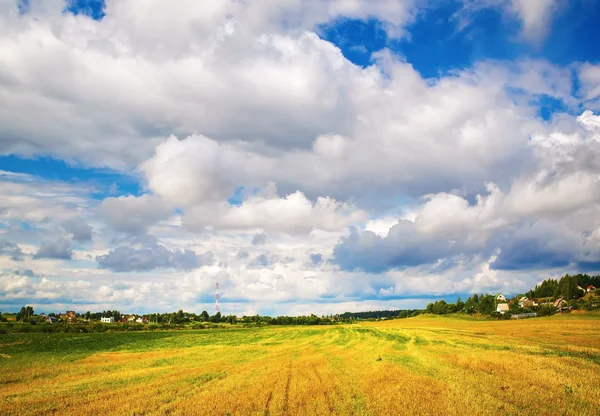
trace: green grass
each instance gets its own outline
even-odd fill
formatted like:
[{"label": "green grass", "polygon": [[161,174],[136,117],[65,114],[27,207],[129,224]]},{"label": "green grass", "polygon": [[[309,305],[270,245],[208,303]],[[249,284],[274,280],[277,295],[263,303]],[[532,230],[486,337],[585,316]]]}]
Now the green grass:
[{"label": "green grass", "polygon": [[150,332],[140,331],[133,332],[95,333],[21,333],[5,334],[0,336],[0,354],[8,355],[13,362],[0,358],[0,367],[8,365],[15,365],[14,361],[35,362],[45,361],[66,362],[73,362],[98,352],[123,351],[145,351],[158,349],[181,348],[190,348],[205,345],[219,345],[236,346],[258,342],[266,338],[269,333],[268,329],[259,328],[243,329],[232,328],[226,329],[171,331]]}]

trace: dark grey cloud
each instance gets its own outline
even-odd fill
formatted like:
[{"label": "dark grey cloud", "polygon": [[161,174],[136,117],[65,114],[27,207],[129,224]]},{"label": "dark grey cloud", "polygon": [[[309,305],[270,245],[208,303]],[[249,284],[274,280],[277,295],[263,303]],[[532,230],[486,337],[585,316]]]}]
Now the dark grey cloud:
[{"label": "dark grey cloud", "polygon": [[258,245],[262,245],[266,244],[267,239],[267,235],[265,233],[262,233],[254,235],[251,243],[256,246]]},{"label": "dark grey cloud", "polygon": [[250,265],[253,268],[262,268],[270,266],[272,263],[272,259],[267,256],[267,254],[260,254],[260,255],[256,257]]},{"label": "dark grey cloud", "polygon": [[311,264],[315,266],[322,264],[323,260],[323,255],[320,253],[314,253],[316,254],[311,254],[309,257]]},{"label": "dark grey cloud", "polygon": [[44,241],[36,254],[32,257],[36,259],[44,258],[59,259],[68,260],[72,258],[72,253],[69,241],[64,238],[59,239],[54,241]]},{"label": "dark grey cloud", "polygon": [[586,244],[583,234],[577,232],[561,223],[545,221],[539,221],[532,223],[524,223],[514,232],[497,236],[493,244],[501,250],[497,257],[490,267],[494,269],[507,270],[551,269],[569,266],[574,269],[583,270],[597,270],[600,263],[600,247],[591,246]]},{"label": "dark grey cloud", "polygon": [[282,257],[269,253],[263,253],[254,258],[248,265],[248,268],[253,269],[269,268],[277,263],[284,264],[288,264],[294,261],[294,258],[290,256]]},{"label": "dark grey cloud", "polygon": [[100,268],[110,269],[117,272],[121,272],[144,271],[158,269],[167,269],[190,270],[215,263],[215,257],[213,253],[209,251],[199,255],[191,250],[182,250],[176,249],[170,250],[159,244],[155,244],[141,248],[136,248],[125,246],[121,246],[102,256],[97,256],[96,259]]},{"label": "dark grey cloud", "polygon": [[92,240],[92,230],[91,226],[86,223],[83,219],[79,218],[74,218],[64,222],[63,225],[65,231],[73,236],[73,240],[82,243]]},{"label": "dark grey cloud", "polygon": [[236,256],[237,259],[242,259],[247,258],[249,257],[249,253],[246,251],[242,250],[238,252]]},{"label": "dark grey cloud", "polygon": [[420,233],[412,221],[402,220],[397,224],[393,226],[386,237],[382,237],[370,231],[359,232],[354,229],[348,237],[342,238],[340,242],[334,247],[333,258],[334,263],[338,264],[342,270],[351,271],[359,270],[371,273],[381,273],[393,269],[400,269],[434,263],[439,259],[445,258],[461,252],[460,248],[454,243],[437,236],[431,236]]},{"label": "dark grey cloud", "polygon": [[[552,269],[568,267],[574,270],[585,271],[600,271],[600,247],[587,243],[583,233],[575,231],[565,223],[541,220],[532,222],[523,222],[498,231],[486,241],[476,245],[470,245],[464,241],[454,241],[439,234],[428,234],[420,232],[415,224],[409,221],[401,221],[392,227],[385,238],[369,231],[360,233],[355,230],[336,245],[333,252],[333,262],[346,271],[364,271],[370,273],[382,273],[390,270],[422,266],[434,266],[436,272],[450,269],[456,266],[458,260],[462,263],[477,259],[486,259],[496,256],[490,265],[492,269],[513,271],[520,270]],[[312,255],[310,261],[314,263]]]},{"label": "dark grey cloud", "polygon": [[571,262],[571,253],[565,252],[556,252],[544,242],[534,239],[524,239],[526,240],[507,241],[503,246],[500,253],[494,262],[489,266],[493,269],[502,270],[514,270],[552,268],[563,267],[568,266]]},{"label": "dark grey cloud", "polygon": [[8,256],[14,261],[23,261],[23,253],[21,249],[17,244],[12,242],[5,239],[0,239],[0,255]]},{"label": "dark grey cloud", "polygon": [[29,269],[24,269],[26,270],[15,270],[14,273],[16,275],[20,275],[30,277],[34,277],[36,276],[34,272],[33,271]]},{"label": "dark grey cloud", "polygon": [[162,199],[148,194],[137,197],[130,196],[115,198],[108,198],[103,201],[98,212],[99,216],[109,225],[115,229],[133,235],[139,235],[145,233],[148,227],[156,223],[169,217],[172,211]]},{"label": "dark grey cloud", "polygon": [[111,285],[111,288],[115,290],[127,290],[132,288],[134,286],[130,284],[123,282],[118,282]]},{"label": "dark grey cloud", "polygon": [[290,256],[287,256],[282,259],[279,259],[278,257],[278,262],[284,264],[288,264],[294,261],[294,257]]}]

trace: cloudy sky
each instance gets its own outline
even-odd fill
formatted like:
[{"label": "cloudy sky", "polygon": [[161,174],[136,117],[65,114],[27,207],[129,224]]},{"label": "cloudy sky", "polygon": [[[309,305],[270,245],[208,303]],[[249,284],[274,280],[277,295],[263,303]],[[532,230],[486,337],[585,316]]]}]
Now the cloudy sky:
[{"label": "cloudy sky", "polygon": [[519,293],[544,279],[570,272],[600,273],[600,51],[595,40],[600,38],[600,2],[592,0],[104,0],[0,0],[0,310],[11,311],[29,303],[38,311],[119,309],[123,312],[190,310],[214,312],[214,283],[221,284],[221,311],[226,314],[318,314],[377,309],[423,307],[432,299],[453,299],[476,292]]}]

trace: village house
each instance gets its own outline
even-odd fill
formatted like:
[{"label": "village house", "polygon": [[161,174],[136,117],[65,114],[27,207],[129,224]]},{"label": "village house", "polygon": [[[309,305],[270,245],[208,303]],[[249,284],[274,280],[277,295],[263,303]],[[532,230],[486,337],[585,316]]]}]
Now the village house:
[{"label": "village house", "polygon": [[502,294],[497,294],[495,297],[496,302],[505,302],[507,301],[506,297]]},{"label": "village house", "polygon": [[53,324],[56,323],[56,319],[57,318],[53,317],[46,316],[45,318],[45,322],[49,324]]},{"label": "village house", "polygon": [[506,303],[499,303],[497,306],[496,312],[499,312],[500,314],[504,314],[509,311],[509,305]]},{"label": "village house", "polygon": [[559,298],[553,303],[553,307],[557,309],[559,311],[566,310],[567,308],[567,303],[563,298]]},{"label": "village house", "polygon": [[136,319],[137,324],[138,323],[148,324],[148,320],[146,316],[143,316]]},{"label": "village house", "polygon": [[127,322],[134,322],[136,321],[136,317],[135,315],[131,315],[127,318]]},{"label": "village house", "polygon": [[589,285],[587,288],[587,290],[586,290],[588,293],[596,290],[596,289],[593,285]]},{"label": "village house", "polygon": [[534,298],[530,299],[526,297],[522,297],[524,298],[519,299],[519,305],[521,308],[534,307],[538,307],[539,305],[539,300]]},{"label": "village house", "polygon": [[114,317],[101,317],[101,322],[106,323],[114,323],[115,321]]},{"label": "village house", "polygon": [[59,316],[60,319],[66,321],[71,322],[75,322],[76,320],[76,312],[74,311],[66,311],[66,313],[60,313]]}]

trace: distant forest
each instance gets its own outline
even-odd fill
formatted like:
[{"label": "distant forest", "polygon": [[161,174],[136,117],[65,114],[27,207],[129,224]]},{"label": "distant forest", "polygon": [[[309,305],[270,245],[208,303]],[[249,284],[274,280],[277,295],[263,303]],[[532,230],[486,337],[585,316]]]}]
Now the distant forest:
[{"label": "distant forest", "polygon": [[423,312],[421,310],[413,309],[411,310],[382,310],[378,311],[356,312],[346,312],[340,315],[339,314],[340,318],[347,320],[352,319],[366,319],[399,318],[406,318],[411,316],[415,316]]}]

